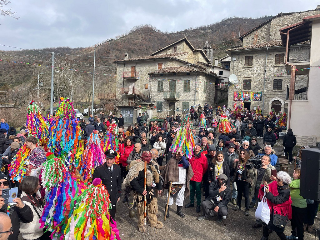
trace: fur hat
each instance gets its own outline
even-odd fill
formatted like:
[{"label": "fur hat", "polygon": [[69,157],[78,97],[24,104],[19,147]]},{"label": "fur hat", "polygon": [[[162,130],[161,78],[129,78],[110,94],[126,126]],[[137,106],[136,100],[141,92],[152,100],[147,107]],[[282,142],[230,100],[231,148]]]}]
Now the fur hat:
[{"label": "fur hat", "polygon": [[144,151],[141,156],[141,158],[142,160],[147,162],[148,163],[151,161],[152,157],[152,155],[150,151]]}]

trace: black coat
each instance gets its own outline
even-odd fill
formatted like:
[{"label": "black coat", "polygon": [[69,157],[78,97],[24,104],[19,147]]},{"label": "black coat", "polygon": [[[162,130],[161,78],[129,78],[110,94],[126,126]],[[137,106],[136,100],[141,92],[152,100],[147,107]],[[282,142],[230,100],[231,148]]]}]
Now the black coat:
[{"label": "black coat", "polygon": [[95,130],[95,126],[91,124],[88,124],[85,128],[85,132],[84,130],[85,134],[85,137],[88,138],[89,138],[91,133]]},{"label": "black coat", "polygon": [[262,119],[263,120],[259,120],[261,119],[257,120],[256,125],[256,130],[263,130],[264,126],[264,120]]},{"label": "black coat", "polygon": [[[10,208],[10,212],[9,216],[11,220],[12,226],[13,234],[10,235],[8,239],[11,240],[18,240],[18,238],[20,231],[19,232],[20,226],[20,222],[27,223],[29,223],[33,221],[33,213],[30,207],[25,204],[25,206],[21,209],[15,206]],[[0,210],[0,212],[8,213],[7,212],[7,205],[5,204]]]},{"label": "black coat", "polygon": [[[211,161],[208,166],[208,181],[212,181],[210,182],[216,181],[215,176],[216,172],[215,174],[215,165],[217,164],[215,164]],[[229,185],[230,177],[230,169],[228,164],[226,160],[224,160],[222,168],[223,170],[223,174],[225,174],[228,178],[227,184]]]},{"label": "black coat", "polygon": [[93,178],[91,179],[100,178],[102,181],[102,185],[103,183],[106,187],[110,196],[110,200],[113,206],[116,204],[118,199],[121,195],[121,185],[122,183],[120,166],[115,164],[113,166],[113,172],[109,171],[107,166],[106,163],[94,169]]},{"label": "black coat", "polygon": [[289,130],[288,132],[284,137],[283,142],[283,146],[286,148],[293,148],[296,144],[296,138],[293,134],[291,130],[289,133]]},{"label": "black coat", "polygon": [[100,124],[96,123],[95,124],[94,126],[95,130],[96,130],[100,132],[100,131],[105,132],[105,130],[104,126],[102,122],[98,123]]},{"label": "black coat", "polygon": [[124,118],[122,117],[120,118],[118,118],[118,127],[120,127],[124,126]]},{"label": "black coat", "polygon": [[[208,200],[210,200],[214,201],[215,205],[218,206],[221,204],[222,205],[227,206],[231,198],[231,193],[229,185],[230,184],[226,184],[226,186],[227,188],[223,191],[219,193],[219,189],[220,187],[218,182],[216,181],[214,182],[212,182],[209,187],[209,195]],[[217,198],[219,196],[221,197],[221,201],[219,201],[218,203]]]},{"label": "black coat", "polygon": [[255,145],[250,144],[252,145],[250,145],[249,150],[252,150],[256,156],[257,155],[258,155],[260,149],[262,149],[258,143]]},{"label": "black coat", "polygon": [[251,127],[253,128],[248,129],[250,128],[246,128],[244,132],[246,133],[247,131],[251,134],[249,135],[250,137],[257,136],[257,132],[255,128]]},{"label": "black coat", "polygon": [[270,145],[273,146],[276,142],[276,137],[273,131],[269,132],[268,131],[264,134],[263,139],[263,144],[268,143],[272,144]]}]

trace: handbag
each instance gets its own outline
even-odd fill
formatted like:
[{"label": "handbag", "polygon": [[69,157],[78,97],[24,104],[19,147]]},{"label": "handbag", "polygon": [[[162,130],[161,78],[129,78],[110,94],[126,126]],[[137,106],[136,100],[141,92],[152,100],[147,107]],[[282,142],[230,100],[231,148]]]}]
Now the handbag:
[{"label": "handbag", "polygon": [[288,217],[283,215],[275,214],[273,216],[273,225],[279,228],[285,228],[286,225],[288,220]]},{"label": "handbag", "polygon": [[255,216],[258,220],[259,219],[268,225],[270,220],[270,209],[268,205],[267,200],[265,196],[265,194],[262,199],[258,204],[258,206],[255,212]]}]

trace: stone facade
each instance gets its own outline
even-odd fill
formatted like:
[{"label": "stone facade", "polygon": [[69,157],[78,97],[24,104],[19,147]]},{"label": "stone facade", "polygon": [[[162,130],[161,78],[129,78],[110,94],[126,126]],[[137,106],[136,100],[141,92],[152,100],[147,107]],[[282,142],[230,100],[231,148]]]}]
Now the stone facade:
[{"label": "stone facade", "polygon": [[[241,37],[243,43],[242,47],[231,49],[228,52],[231,57],[230,74],[235,74],[238,78],[238,84],[229,86],[228,97],[228,107],[233,108],[234,103],[239,101],[234,101],[234,93],[252,93],[261,92],[262,96],[261,101],[253,101],[252,99],[245,101],[245,107],[249,107],[253,109],[259,105],[265,115],[269,113],[273,107],[278,111],[287,112],[287,103],[285,103],[288,96],[287,94],[290,83],[290,72],[286,67],[284,58],[280,65],[275,56],[285,56],[286,48],[281,46],[281,40],[280,29],[298,22],[301,22],[304,17],[320,14],[320,8],[315,10],[296,13],[280,14],[258,27],[249,32]],[[297,59],[303,61],[310,58],[310,51],[307,46],[296,46],[296,48],[291,49],[292,53],[290,55],[291,60]],[[308,85],[308,77],[302,75],[298,77],[296,90]],[[246,66],[245,61],[245,56],[252,56],[252,66]],[[251,79],[251,88],[244,84],[249,79]]]},{"label": "stone facade", "polygon": [[[125,118],[126,121],[133,121],[142,108],[148,111],[150,118],[155,117],[164,117],[168,114],[172,115],[185,113],[187,108],[199,104],[203,105],[207,102],[214,105],[215,93],[215,82],[217,78],[213,71],[212,65],[202,50],[194,49],[188,40],[184,38],[148,56],[140,58],[119,60],[115,62],[117,65],[117,78],[116,82],[117,88],[116,97],[118,102],[117,106],[121,111],[127,115],[132,116],[130,120]],[[190,91],[184,91],[184,82],[190,80]],[[175,91],[169,88],[170,81],[175,81]],[[158,81],[162,82],[163,88],[158,92]],[[157,109],[157,104],[161,104],[162,109]]]}]

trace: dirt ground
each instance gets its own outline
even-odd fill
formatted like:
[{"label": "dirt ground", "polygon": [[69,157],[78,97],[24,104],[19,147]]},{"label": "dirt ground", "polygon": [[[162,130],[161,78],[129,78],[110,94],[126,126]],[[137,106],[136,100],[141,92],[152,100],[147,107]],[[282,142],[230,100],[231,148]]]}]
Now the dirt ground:
[{"label": "dirt ground", "polygon": [[[177,207],[173,206],[168,219],[164,222],[164,216],[166,201],[166,196],[158,197],[159,209],[158,219],[164,223],[164,229],[157,229],[147,226],[147,230],[146,233],[140,233],[137,229],[137,219],[129,217],[127,205],[122,203],[119,203],[116,216],[121,238],[123,240],[139,239],[144,240],[160,240],[164,239],[185,240],[207,240],[211,239],[222,240],[259,240],[262,236],[262,228],[258,229],[253,229],[252,226],[255,222],[254,211],[252,208],[250,211],[250,216],[245,216],[243,211],[233,211],[233,204],[229,204],[229,214],[226,221],[226,226],[219,222],[214,217],[210,220],[198,221],[197,217],[201,215],[196,212],[195,208],[183,209],[186,217],[182,219],[175,212]],[[285,230],[286,235],[291,235],[291,226],[289,221]],[[314,235],[305,232],[305,239],[315,239]],[[269,240],[278,239],[277,234],[273,233],[269,236]],[[315,223],[319,228],[319,222],[316,218]],[[185,199],[185,203],[189,203],[189,199]]]},{"label": "dirt ground", "polygon": [[[196,218],[202,214],[196,212],[196,208],[182,209],[186,216],[186,217],[182,219],[175,213],[176,209],[175,204],[172,208],[170,216],[164,223],[164,215],[166,202],[166,192],[163,196],[158,198],[159,212],[157,218],[165,224],[163,229],[155,229],[148,226],[146,233],[140,233],[137,229],[137,218],[129,218],[129,211],[126,203],[125,205],[120,201],[117,207],[117,214],[116,216],[121,239],[124,240],[138,239],[145,240],[160,240],[164,239],[185,240],[207,240],[211,239],[222,240],[259,240],[262,236],[262,228],[255,229],[251,228],[255,221],[254,212],[255,214],[255,209],[250,209],[250,216],[245,216],[243,211],[234,211],[232,203],[229,203],[229,213],[226,222],[226,227],[215,218],[209,220],[199,221]],[[282,140],[278,140],[277,144],[274,147],[278,156],[283,154]],[[286,235],[291,235],[291,226],[289,221],[284,231]],[[315,239],[315,236],[305,232],[305,240]],[[269,240],[275,240],[280,238],[274,233],[273,233],[269,236]],[[293,165],[289,165],[288,173],[292,175],[293,169]],[[319,220],[315,219],[315,225],[318,229],[320,227]],[[258,139],[260,146],[263,146],[262,139]],[[184,205],[188,203],[190,199],[185,199]],[[244,207],[244,202],[242,204]]]}]

